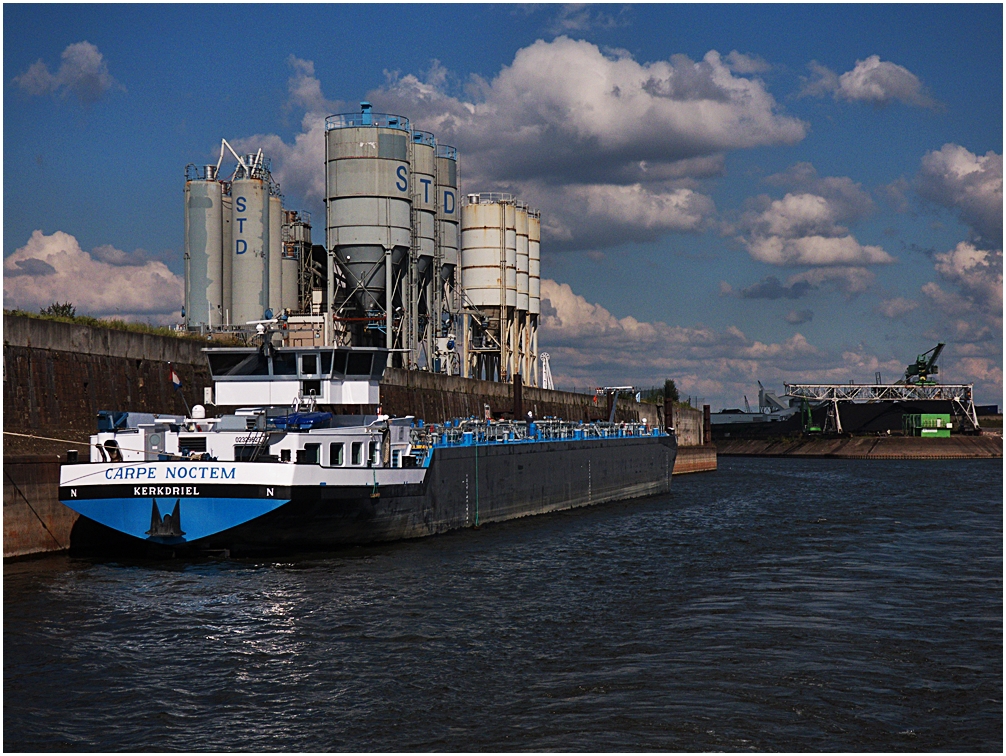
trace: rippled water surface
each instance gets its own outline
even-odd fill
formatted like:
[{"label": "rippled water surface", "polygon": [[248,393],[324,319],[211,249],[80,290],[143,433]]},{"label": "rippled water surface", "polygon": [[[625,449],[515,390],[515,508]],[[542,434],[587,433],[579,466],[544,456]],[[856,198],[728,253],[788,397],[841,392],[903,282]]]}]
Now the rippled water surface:
[{"label": "rippled water surface", "polygon": [[765,460],[721,458],[719,472],[678,477],[665,497],[544,516],[411,542],[274,561],[233,560],[147,563],[84,561],[61,556],[4,565],[4,750],[741,750],[1002,750],[1003,490],[1001,461],[912,461]]}]

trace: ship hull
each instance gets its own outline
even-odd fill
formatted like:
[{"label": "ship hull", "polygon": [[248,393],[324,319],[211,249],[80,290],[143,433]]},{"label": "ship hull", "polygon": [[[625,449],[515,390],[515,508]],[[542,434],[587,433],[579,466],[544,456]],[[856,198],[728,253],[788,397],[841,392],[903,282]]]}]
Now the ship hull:
[{"label": "ship hull", "polygon": [[[92,521],[96,512],[105,519],[104,527],[84,522],[72,546],[79,551],[97,551],[142,543],[148,550],[227,551],[233,554],[326,549],[422,537],[473,526],[567,509],[669,492],[677,447],[673,435],[635,438],[576,440],[436,448],[426,470],[414,476],[415,482],[382,484],[377,475],[347,483],[296,485],[248,486],[230,492],[235,501],[254,499],[256,490],[272,497],[249,505],[225,504],[219,490],[205,485],[203,501],[197,504],[180,496],[180,526],[185,536],[169,535],[171,500],[160,508],[167,517],[163,536],[149,536],[132,523],[131,538],[121,539],[121,531],[106,513],[107,507],[138,508],[131,516],[134,521],[143,513],[150,524],[150,500],[104,498],[104,511],[79,499],[64,501]],[[196,506],[218,512],[238,510],[246,514],[228,528],[226,518],[219,520],[215,533],[188,529]],[[268,470],[283,466],[258,465]],[[205,501],[217,500],[210,508]],[[89,495],[81,489],[77,497]]]}]

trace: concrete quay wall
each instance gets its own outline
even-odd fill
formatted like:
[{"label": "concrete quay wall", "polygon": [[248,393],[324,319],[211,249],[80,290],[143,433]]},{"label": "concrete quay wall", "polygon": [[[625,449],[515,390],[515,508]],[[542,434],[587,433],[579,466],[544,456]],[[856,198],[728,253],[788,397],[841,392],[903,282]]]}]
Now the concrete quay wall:
[{"label": "concrete quay wall", "polygon": [[44,455],[20,455],[4,457],[3,539],[5,558],[23,556],[64,550],[69,547],[71,529],[79,516],[58,501],[60,457],[54,454]]},{"label": "concrete quay wall", "polygon": [[1002,436],[977,436],[953,436],[949,438],[877,437],[860,437],[825,439],[724,439],[716,442],[719,455],[730,456],[794,457],[860,459],[963,459],[1002,458],[1003,454]]}]

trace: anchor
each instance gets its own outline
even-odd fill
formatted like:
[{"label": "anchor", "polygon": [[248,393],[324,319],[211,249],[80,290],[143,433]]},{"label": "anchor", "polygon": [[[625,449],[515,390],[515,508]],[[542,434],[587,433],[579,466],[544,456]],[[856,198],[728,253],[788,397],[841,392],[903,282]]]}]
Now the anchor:
[{"label": "anchor", "polygon": [[151,520],[151,527],[145,534],[152,537],[177,537],[184,536],[185,532],[181,530],[180,517],[180,499],[176,499],[175,505],[171,514],[165,514],[162,518],[155,498],[152,505]]}]

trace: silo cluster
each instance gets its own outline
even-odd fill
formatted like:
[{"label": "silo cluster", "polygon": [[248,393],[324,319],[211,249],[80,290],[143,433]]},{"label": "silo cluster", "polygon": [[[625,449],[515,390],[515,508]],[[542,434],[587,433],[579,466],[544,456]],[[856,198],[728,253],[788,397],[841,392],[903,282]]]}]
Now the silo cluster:
[{"label": "silo cluster", "polygon": [[465,300],[477,313],[470,320],[467,340],[468,376],[492,380],[506,380],[519,372],[527,382],[537,385],[536,366],[538,316],[540,312],[540,214],[509,194],[480,193],[467,195],[462,211],[461,240],[461,276]]},{"label": "silo cluster", "polygon": [[457,148],[438,142],[435,134],[414,128],[407,117],[376,112],[364,101],[359,112],[328,116],[325,131],[325,247],[311,244],[311,217],[306,213],[284,209],[280,192],[261,153],[241,157],[231,149],[238,165],[228,181],[218,178],[219,165],[185,169],[186,323],[193,330],[227,329],[253,331],[247,324],[286,312],[289,340],[297,324],[312,332],[315,343],[388,347],[394,366],[493,380],[510,380],[519,373],[527,384],[538,385],[537,365],[540,300],[540,213],[510,194],[468,194],[462,202]]},{"label": "silo cluster", "polygon": [[[452,337],[457,325],[461,299],[456,279],[460,205],[458,201],[457,152],[453,147],[438,144],[434,134],[412,128],[406,117],[374,112],[368,103],[361,103],[361,112],[330,116],[326,121],[326,167],[327,245],[335,271],[329,278],[335,339],[344,343],[383,346],[394,350],[393,361],[403,367],[461,374],[462,363]],[[345,284],[335,289],[340,274]]]},{"label": "silo cluster", "polygon": [[305,222],[300,214],[284,209],[279,187],[273,180],[266,161],[260,152],[237,158],[238,166],[228,181],[218,177],[219,165],[204,165],[201,171],[190,165],[186,168],[185,199],[185,322],[189,330],[245,329],[248,322],[270,318],[284,311],[301,311],[300,263],[305,247],[310,250],[310,221]]}]

